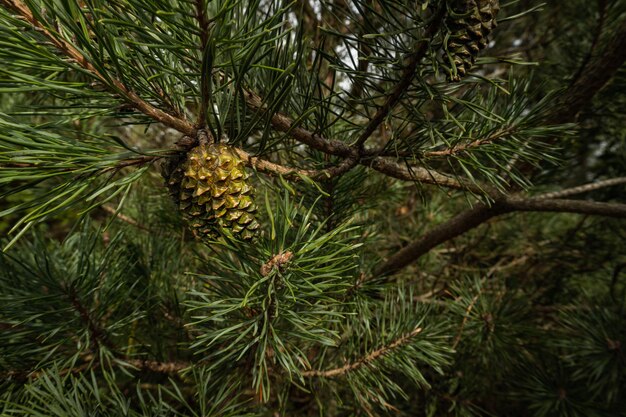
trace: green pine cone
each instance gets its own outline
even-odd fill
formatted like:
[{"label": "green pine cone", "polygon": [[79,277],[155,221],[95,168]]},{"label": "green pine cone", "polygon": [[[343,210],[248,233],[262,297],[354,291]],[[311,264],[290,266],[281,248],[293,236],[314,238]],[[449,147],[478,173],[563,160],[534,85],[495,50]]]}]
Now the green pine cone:
[{"label": "green pine cone", "polygon": [[208,144],[197,146],[189,151],[184,157],[173,159],[162,170],[171,194],[179,209],[197,236],[213,240],[221,236],[231,236],[246,240],[253,239],[259,226],[255,218],[256,207],[253,200],[253,189],[248,180],[249,176],[246,172],[244,163],[229,145],[222,144]]},{"label": "green pine cone", "polygon": [[488,36],[497,25],[496,16],[499,10],[499,0],[494,0],[449,0],[448,14],[446,18],[446,26],[448,30],[448,37],[445,45],[448,57],[448,81],[459,81],[469,70],[473,65],[480,50],[484,49],[488,43]]}]

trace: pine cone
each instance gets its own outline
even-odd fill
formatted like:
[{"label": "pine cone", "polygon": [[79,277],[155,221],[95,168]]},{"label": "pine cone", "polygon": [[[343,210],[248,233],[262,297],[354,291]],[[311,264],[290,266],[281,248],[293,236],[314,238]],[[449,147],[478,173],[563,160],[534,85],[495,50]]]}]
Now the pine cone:
[{"label": "pine cone", "polygon": [[214,240],[220,236],[231,236],[249,240],[254,237],[259,226],[254,216],[256,209],[253,199],[253,188],[249,183],[243,162],[230,146],[223,144],[201,144],[192,149],[185,155],[179,158],[174,158],[163,167],[163,175],[171,194],[179,209],[198,237]]},{"label": "pine cone", "polygon": [[450,67],[448,69],[448,81],[459,81],[473,65],[480,50],[484,49],[488,43],[487,37],[497,25],[496,16],[499,10],[499,0],[450,0],[446,22],[449,33],[446,44]]}]

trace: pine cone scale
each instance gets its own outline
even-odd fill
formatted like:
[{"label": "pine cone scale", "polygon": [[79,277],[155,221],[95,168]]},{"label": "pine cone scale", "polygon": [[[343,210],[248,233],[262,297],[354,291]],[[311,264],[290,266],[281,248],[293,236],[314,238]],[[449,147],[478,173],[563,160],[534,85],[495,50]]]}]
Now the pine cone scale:
[{"label": "pine cone scale", "polygon": [[230,235],[246,240],[251,239],[255,235],[254,231],[259,227],[254,215],[256,211],[252,196],[253,188],[247,181],[249,177],[245,171],[244,163],[227,144],[202,144],[190,150],[185,158],[175,161],[162,171],[171,194],[192,229],[201,237],[210,239]]},{"label": "pine cone scale", "polygon": [[496,16],[499,10],[499,0],[450,0],[448,8],[448,15],[446,19],[446,24],[449,34],[446,41],[446,48],[449,58],[448,81],[459,81],[469,70],[474,64],[478,53],[488,45],[488,36],[497,25]]}]

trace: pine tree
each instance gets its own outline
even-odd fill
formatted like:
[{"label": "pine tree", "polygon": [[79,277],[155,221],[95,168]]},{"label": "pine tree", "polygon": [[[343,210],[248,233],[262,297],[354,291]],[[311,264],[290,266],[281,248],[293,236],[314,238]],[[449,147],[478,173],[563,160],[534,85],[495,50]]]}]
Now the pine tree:
[{"label": "pine tree", "polygon": [[79,0],[0,0],[0,298],[0,415],[5,416],[493,416],[626,416],[626,204],[624,191],[626,160],[626,5],[619,0],[557,2],[477,0],[292,0]]}]

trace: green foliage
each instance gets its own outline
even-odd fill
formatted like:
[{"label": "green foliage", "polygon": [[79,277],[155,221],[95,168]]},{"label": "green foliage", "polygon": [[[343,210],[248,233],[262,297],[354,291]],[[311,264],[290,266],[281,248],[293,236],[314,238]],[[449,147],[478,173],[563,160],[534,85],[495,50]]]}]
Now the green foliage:
[{"label": "green foliage", "polygon": [[[428,307],[413,301],[414,293],[410,288],[389,291],[382,303],[370,303],[358,306],[356,317],[343,326],[344,335],[337,349],[325,349],[320,353],[325,362],[347,362],[356,367],[345,373],[345,380],[338,381],[334,379],[322,380],[320,386],[328,384],[340,393],[338,397],[338,406],[348,408],[354,406],[344,398],[354,399],[360,407],[366,410],[391,408],[391,402],[398,399],[411,400],[409,392],[416,390],[427,390],[431,387],[426,377],[431,373],[443,374],[446,367],[450,363],[449,328],[443,323],[438,322],[438,318]],[[365,358],[366,363],[360,362]]]},{"label": "green foliage", "polygon": [[27,384],[20,394],[10,394],[4,402],[3,416],[84,416],[84,415],[137,417],[142,416],[160,417],[171,416],[252,416],[256,414],[241,412],[246,405],[230,393],[237,388],[237,383],[233,381],[228,385],[217,386],[217,382],[210,373],[203,369],[197,369],[188,379],[186,386],[191,387],[194,399],[190,403],[175,381],[170,381],[170,387],[158,385],[153,392],[149,387],[138,386],[133,393],[124,392],[120,387],[119,375],[112,374],[104,377],[93,372],[77,376],[62,376],[59,369],[53,368],[35,382]]},{"label": "green foliage", "polygon": [[[571,213],[509,213],[467,228],[456,216],[509,197],[522,198],[593,181],[623,176],[626,168],[624,114],[626,75],[623,67],[565,124],[551,118],[567,90],[583,77],[623,24],[625,6],[616,0],[558,2],[502,1],[498,28],[466,77],[449,82],[446,17],[454,3],[447,0],[336,1],[216,0],[0,0],[0,267],[0,414],[10,416],[363,416],[386,415],[442,417],[517,416],[565,417],[626,416],[625,222]],[[162,181],[161,166],[196,145],[200,133],[232,147],[253,172],[260,233],[251,243],[225,237],[209,243],[199,241],[187,227]],[[392,275],[378,269],[426,237],[436,242],[447,226],[457,229]],[[623,183],[586,192],[585,198],[623,204]]]},{"label": "green foliage", "polygon": [[[396,145],[396,150],[423,149],[421,155],[414,156],[437,169],[448,165],[453,171],[482,183],[490,183],[504,190],[513,183],[527,188],[530,184],[524,174],[515,167],[521,162],[534,165],[555,164],[558,160],[558,150],[548,144],[550,138],[574,134],[572,126],[564,125],[542,126],[540,121],[551,111],[555,96],[549,93],[542,97],[532,75],[520,81],[512,76],[507,83],[492,82],[492,86],[469,82],[465,92],[459,97],[451,96],[444,99],[449,102],[441,106],[444,116],[435,123],[429,122],[421,129],[416,130],[413,134],[421,143],[410,140],[406,144]],[[442,156],[446,157],[445,165],[435,160]],[[444,154],[446,149],[452,149],[451,155]],[[392,140],[387,146],[395,146]],[[443,156],[438,154],[443,149]]]},{"label": "green foliage", "polygon": [[135,181],[139,179],[146,170],[147,165],[119,178],[114,177],[127,165],[134,165],[128,159],[136,158],[140,161],[143,156],[132,150],[121,141],[111,137],[102,137],[82,132],[68,131],[62,126],[59,133],[50,130],[52,126],[31,126],[23,124],[5,114],[0,114],[0,161],[3,165],[0,175],[0,183],[3,187],[0,197],[4,198],[23,191],[34,192],[34,196],[27,201],[12,206],[0,212],[0,218],[27,211],[9,232],[18,231],[16,239],[34,225],[44,220],[49,216],[80,201],[84,206],[84,212],[104,203],[119,194],[125,195]]},{"label": "green foliage", "polygon": [[[193,292],[189,305],[194,324],[198,325],[202,333],[191,347],[197,355],[217,367],[226,362],[236,362],[249,355],[253,356],[253,378],[255,387],[263,398],[268,398],[270,385],[268,372],[270,367],[278,366],[293,379],[301,379],[302,368],[311,367],[304,351],[316,346],[335,345],[339,337],[336,330],[337,323],[347,317],[340,310],[357,268],[355,250],[359,247],[357,229],[345,224],[328,233],[323,233],[323,223],[316,227],[311,224],[312,209],[305,211],[294,204],[287,193],[272,206],[268,199],[267,215],[272,229],[255,243],[254,248],[228,247],[207,259],[212,271],[210,275],[198,275],[204,286],[201,291]],[[225,342],[229,348],[216,349]],[[275,254],[285,257],[273,261]]]}]

